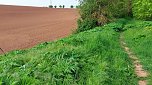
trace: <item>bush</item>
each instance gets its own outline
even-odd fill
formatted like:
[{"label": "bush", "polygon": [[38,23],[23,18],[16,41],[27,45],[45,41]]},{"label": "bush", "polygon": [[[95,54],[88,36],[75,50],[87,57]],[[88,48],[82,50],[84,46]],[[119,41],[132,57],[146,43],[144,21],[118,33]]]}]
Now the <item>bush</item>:
[{"label": "bush", "polygon": [[76,33],[77,33],[88,30],[92,29],[97,26],[97,20],[89,18],[82,21],[80,18],[77,22],[78,24],[78,27],[76,31]]},{"label": "bush", "polygon": [[98,21],[98,25],[101,25],[102,24],[103,26],[103,22],[105,22],[104,25],[107,21],[108,22],[107,16],[106,18],[107,12],[104,10],[107,10],[103,7],[104,3],[105,5],[107,4],[101,1],[103,0],[97,0],[99,1],[95,0],[85,0],[81,3],[80,7],[80,11],[81,19],[84,20],[87,18],[93,18],[97,20]]},{"label": "bush", "polygon": [[101,16],[101,15],[106,17],[110,19],[111,18],[115,17],[116,18],[125,17],[123,16],[128,16],[131,10],[131,1],[129,0],[109,0],[111,1],[107,0],[83,0],[80,6],[80,12],[82,19],[89,17],[100,18]]},{"label": "bush", "polygon": [[131,17],[132,15],[131,11],[132,13],[131,6],[131,1],[127,0],[113,0],[113,2],[109,3],[108,4],[107,8],[109,12],[108,16],[111,16],[115,18],[123,18],[129,16]]},{"label": "bush", "polygon": [[117,32],[122,32],[128,29],[124,28],[126,24],[127,24],[129,20],[125,19],[121,18],[123,19],[119,19],[112,23],[111,23],[104,26],[112,29],[113,29]]},{"label": "bush", "polygon": [[[97,21],[96,24],[96,25],[101,26],[99,25],[103,25],[109,22],[114,20],[114,18],[119,18],[129,16],[131,15],[131,1],[129,0],[109,0],[111,1],[107,0],[81,0],[83,1],[79,0],[81,1],[80,6],[80,14],[82,21],[82,23],[86,23],[88,19],[88,18],[95,19]],[[94,27],[92,26],[88,25],[91,27]],[[92,25],[94,25],[93,23]]]},{"label": "bush", "polygon": [[133,0],[133,16],[137,19],[148,20],[152,20],[152,1],[150,0]]}]

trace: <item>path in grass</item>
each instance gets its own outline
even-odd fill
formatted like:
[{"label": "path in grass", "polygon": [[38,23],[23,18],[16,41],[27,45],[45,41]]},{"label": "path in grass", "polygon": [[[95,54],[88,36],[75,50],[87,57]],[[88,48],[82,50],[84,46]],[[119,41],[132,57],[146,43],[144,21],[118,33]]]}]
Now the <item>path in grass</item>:
[{"label": "path in grass", "polygon": [[127,44],[125,42],[123,37],[123,33],[121,33],[120,36],[120,42],[121,46],[125,51],[128,55],[129,57],[133,62],[135,68],[135,72],[137,76],[139,79],[138,84],[141,85],[147,85],[147,83],[146,79],[148,75],[147,71],[144,70],[142,65],[141,65],[139,60],[135,54],[129,49],[131,48],[128,48]]}]

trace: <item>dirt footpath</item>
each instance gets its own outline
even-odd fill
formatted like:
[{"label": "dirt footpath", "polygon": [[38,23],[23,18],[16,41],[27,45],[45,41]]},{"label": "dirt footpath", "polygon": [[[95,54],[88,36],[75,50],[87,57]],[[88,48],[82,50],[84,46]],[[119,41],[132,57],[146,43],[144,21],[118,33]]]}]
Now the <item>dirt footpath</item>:
[{"label": "dirt footpath", "polygon": [[[75,9],[56,9],[44,8],[28,7],[10,6],[5,6],[1,5],[0,8],[0,48],[1,48],[6,52],[7,50],[7,52],[12,50],[23,49],[31,47],[37,44],[42,42],[55,40],[69,35],[76,26],[76,22],[78,17],[78,11]],[[0,53],[2,53],[1,50]]]}]

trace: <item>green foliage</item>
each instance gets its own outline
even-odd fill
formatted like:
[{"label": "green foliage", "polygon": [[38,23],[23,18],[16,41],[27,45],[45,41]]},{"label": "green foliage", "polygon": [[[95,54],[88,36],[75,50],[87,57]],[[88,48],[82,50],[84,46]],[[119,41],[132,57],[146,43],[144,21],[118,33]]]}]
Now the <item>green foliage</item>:
[{"label": "green foliage", "polygon": [[149,76],[147,80],[148,80],[148,85],[152,85],[152,22],[148,21],[133,21],[131,22],[124,27],[128,28],[128,30],[124,32],[124,36],[127,43],[133,52],[135,52],[135,54],[139,57],[140,61],[143,65],[144,69],[147,70],[148,74],[149,72]]},{"label": "green foliage", "polygon": [[138,19],[145,20],[152,20],[152,1],[150,0],[133,0],[133,16]]},{"label": "green foliage", "polygon": [[[81,19],[83,20],[92,18],[98,20],[98,25],[105,24],[107,22],[108,22],[107,16],[106,18],[107,13],[105,13],[106,11],[105,12],[105,7],[101,6],[104,4],[101,0],[96,1],[98,0],[83,0],[83,1],[80,6],[80,11]],[[101,11],[104,10],[104,12]]]},{"label": "green foliage", "polygon": [[108,25],[108,27],[113,29],[117,32],[121,32],[126,30],[126,28],[124,27],[128,22],[128,20],[126,19],[121,18],[123,19],[119,19],[107,25],[104,25],[107,27]]},{"label": "green foliage", "polygon": [[79,8],[79,6],[76,6],[76,8]]},{"label": "green foliage", "polygon": [[111,27],[110,25],[107,25],[103,27],[98,27],[95,29],[79,33],[80,34],[75,34],[67,38],[52,42],[47,42],[39,45],[33,48],[23,51],[14,51],[6,54],[6,56],[2,55],[0,57],[0,83],[7,85],[137,85],[137,81],[136,77],[134,73],[133,67],[130,60],[127,56],[127,55],[121,48],[118,41],[119,41],[119,33],[115,32]]},{"label": "green foliage", "polygon": [[73,4],[72,6],[71,4],[70,8],[74,8]]},{"label": "green foliage", "polygon": [[49,5],[49,8],[53,8],[53,5]]},{"label": "green foliage", "polygon": [[85,31],[92,29],[97,26],[97,20],[93,19],[89,18],[91,19],[86,19],[82,21],[82,20],[79,19],[77,22],[78,26],[77,30],[76,28],[76,33],[82,32]]},{"label": "green foliage", "polygon": [[84,20],[84,23],[86,19],[93,19],[97,20],[97,24],[96,24],[97,26],[106,24],[107,23],[111,21],[115,18],[119,18],[129,16],[131,15],[131,1],[129,0],[81,0],[83,1],[79,1],[81,2],[80,9],[80,13],[82,21],[82,24]]},{"label": "green foliage", "polygon": [[133,29],[137,28],[142,29],[142,28],[152,26],[152,22],[150,21],[143,21],[137,20],[139,21],[135,20],[131,20],[133,21],[129,21],[124,27],[124,29]]},{"label": "green foliage", "polygon": [[56,4],[54,7],[55,8],[57,8]]},{"label": "green foliage", "polygon": [[61,6],[64,8],[65,8],[65,5]]},{"label": "green foliage", "polygon": [[131,17],[131,1],[129,0],[109,0],[112,2],[107,1],[108,6],[107,7],[107,11],[108,9],[109,13],[107,13],[107,15],[115,18],[123,18],[129,16]]},{"label": "green foliage", "polygon": [[62,8],[62,5],[59,5],[59,8]]},{"label": "green foliage", "polygon": [[82,18],[91,17],[93,17],[96,13],[96,18],[100,18],[100,15],[104,15],[103,16],[108,18],[113,17],[119,18],[121,17],[128,16],[129,11],[131,11],[130,6],[131,8],[131,1],[129,0],[83,0],[80,8],[82,9],[80,11]]},{"label": "green foliage", "polygon": [[81,22],[83,23],[83,20],[85,24],[86,21],[85,20],[92,19],[93,19],[97,20],[97,24],[96,24],[97,26],[106,24],[107,23],[114,20],[116,18],[132,17],[133,16],[138,19],[147,20],[152,20],[152,1],[150,0],[132,0],[134,1],[130,0],[80,0],[80,12],[81,20],[82,20]]}]

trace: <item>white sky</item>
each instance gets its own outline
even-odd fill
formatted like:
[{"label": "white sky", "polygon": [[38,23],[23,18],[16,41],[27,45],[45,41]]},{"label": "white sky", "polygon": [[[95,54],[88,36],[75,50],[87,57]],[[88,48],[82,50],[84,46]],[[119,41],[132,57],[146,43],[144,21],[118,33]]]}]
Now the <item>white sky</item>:
[{"label": "white sky", "polygon": [[[0,0],[0,4],[11,5],[17,5],[28,6],[32,6],[45,7],[43,6],[48,7],[49,3],[50,5],[50,0],[4,0]],[[52,5],[57,5],[57,6],[61,5],[65,5],[65,7],[70,7],[72,5],[76,6],[77,4],[78,6],[78,0],[51,0],[52,1]]]}]

